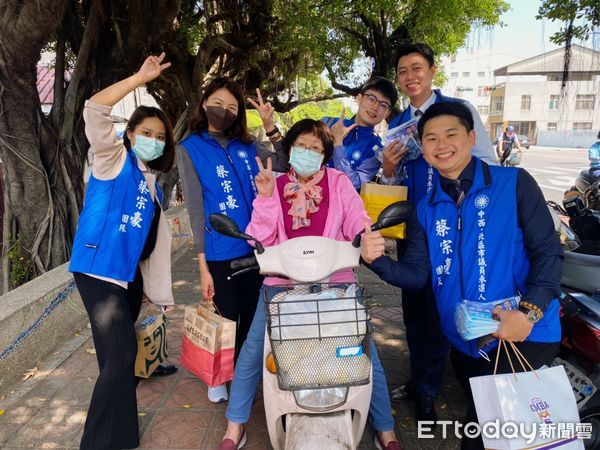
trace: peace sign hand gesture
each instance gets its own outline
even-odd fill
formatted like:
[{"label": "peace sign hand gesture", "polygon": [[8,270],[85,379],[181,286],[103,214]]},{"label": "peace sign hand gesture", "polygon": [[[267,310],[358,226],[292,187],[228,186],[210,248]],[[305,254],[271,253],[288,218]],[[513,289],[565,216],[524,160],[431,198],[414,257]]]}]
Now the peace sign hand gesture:
[{"label": "peace sign hand gesture", "polygon": [[163,52],[158,56],[149,56],[144,62],[136,74],[137,77],[140,84],[144,84],[155,79],[160,76],[161,72],[171,66],[171,63],[169,62],[161,64],[165,57],[165,52]]},{"label": "peace sign hand gesture", "polygon": [[267,160],[267,164],[266,169],[264,166],[260,157],[255,157],[259,168],[259,173],[255,177],[255,182],[259,196],[264,197],[271,197],[273,193],[274,187],[274,178],[272,174],[272,167],[271,156]]},{"label": "peace sign hand gesture", "polygon": [[355,123],[347,127],[346,127],[344,123],[345,113],[345,107],[343,107],[340,118],[331,128],[331,131],[334,137],[334,145],[337,147],[343,145],[343,141],[350,131],[354,129],[358,125]]},{"label": "peace sign hand gesture", "polygon": [[274,121],[274,113],[275,109],[270,102],[264,103],[260,90],[257,87],[256,91],[257,95],[258,103],[248,96],[247,101],[256,109],[260,116],[263,123],[264,128],[266,132],[270,132],[275,128]]}]

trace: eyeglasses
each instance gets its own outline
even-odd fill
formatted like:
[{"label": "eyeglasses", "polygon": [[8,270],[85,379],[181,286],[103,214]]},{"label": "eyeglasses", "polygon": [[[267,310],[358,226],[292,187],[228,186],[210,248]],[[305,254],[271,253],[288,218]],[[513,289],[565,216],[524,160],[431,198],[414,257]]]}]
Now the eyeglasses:
[{"label": "eyeglasses", "polygon": [[371,94],[363,94],[367,101],[370,106],[375,106],[376,104],[380,110],[386,111],[390,109],[391,105],[388,103],[384,101],[380,101],[377,97]]},{"label": "eyeglasses", "polygon": [[311,151],[319,153],[323,153],[325,151],[321,148],[310,148],[301,146],[293,145],[292,147],[297,153],[302,154],[308,151]]}]

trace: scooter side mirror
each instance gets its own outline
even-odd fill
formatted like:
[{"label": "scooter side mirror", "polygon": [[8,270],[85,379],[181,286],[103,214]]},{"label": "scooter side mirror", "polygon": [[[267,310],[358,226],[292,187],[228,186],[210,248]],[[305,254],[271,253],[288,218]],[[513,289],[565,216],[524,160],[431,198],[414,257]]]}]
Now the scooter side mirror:
[{"label": "scooter side mirror", "polygon": [[253,237],[240,231],[236,222],[226,215],[218,213],[212,213],[209,217],[210,224],[217,232],[230,237],[254,242],[257,250],[259,254],[263,253],[264,251],[262,244]]},{"label": "scooter side mirror", "polygon": [[385,207],[379,215],[376,223],[371,227],[371,231],[375,231],[395,226],[405,222],[410,216],[412,212],[412,203],[405,201],[399,201]]},{"label": "scooter side mirror", "polygon": [[210,225],[218,232],[222,234],[230,237],[248,240],[252,240],[252,237],[240,231],[238,226],[236,222],[226,215],[217,213],[212,213],[209,218]]},{"label": "scooter side mirror", "polygon": [[[398,225],[408,220],[412,212],[412,203],[405,201],[399,201],[389,205],[380,212],[376,223],[371,226],[371,231],[376,231]],[[356,248],[360,247],[361,235],[365,232],[362,229],[361,232],[356,235],[352,243],[352,245]]]}]

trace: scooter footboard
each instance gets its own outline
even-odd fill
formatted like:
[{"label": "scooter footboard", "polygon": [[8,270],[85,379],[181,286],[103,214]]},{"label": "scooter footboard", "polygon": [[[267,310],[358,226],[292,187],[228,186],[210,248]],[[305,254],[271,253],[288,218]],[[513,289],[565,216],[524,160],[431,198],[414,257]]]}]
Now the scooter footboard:
[{"label": "scooter footboard", "polygon": [[313,414],[288,414],[286,417],[286,435],[285,450],[313,450],[317,449],[340,450],[356,449],[358,445],[355,438],[358,434],[354,428],[360,425],[352,421],[351,410],[345,410],[332,413],[315,415]]}]

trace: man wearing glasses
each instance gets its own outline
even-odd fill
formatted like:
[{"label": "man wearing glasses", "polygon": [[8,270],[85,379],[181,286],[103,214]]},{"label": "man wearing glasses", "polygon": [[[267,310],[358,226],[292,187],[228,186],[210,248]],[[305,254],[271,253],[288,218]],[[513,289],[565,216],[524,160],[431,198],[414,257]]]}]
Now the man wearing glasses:
[{"label": "man wearing glasses", "polygon": [[330,127],[335,139],[335,150],[329,165],[347,174],[356,189],[360,190],[361,185],[373,179],[379,170],[381,164],[376,155],[376,151],[381,150],[383,146],[379,137],[373,128],[387,118],[399,98],[395,87],[392,82],[382,77],[371,77],[362,87],[360,93],[355,97],[358,104],[358,110],[355,116],[349,119],[345,119],[345,110],[342,111],[341,117],[326,117],[322,119],[325,124]]}]

